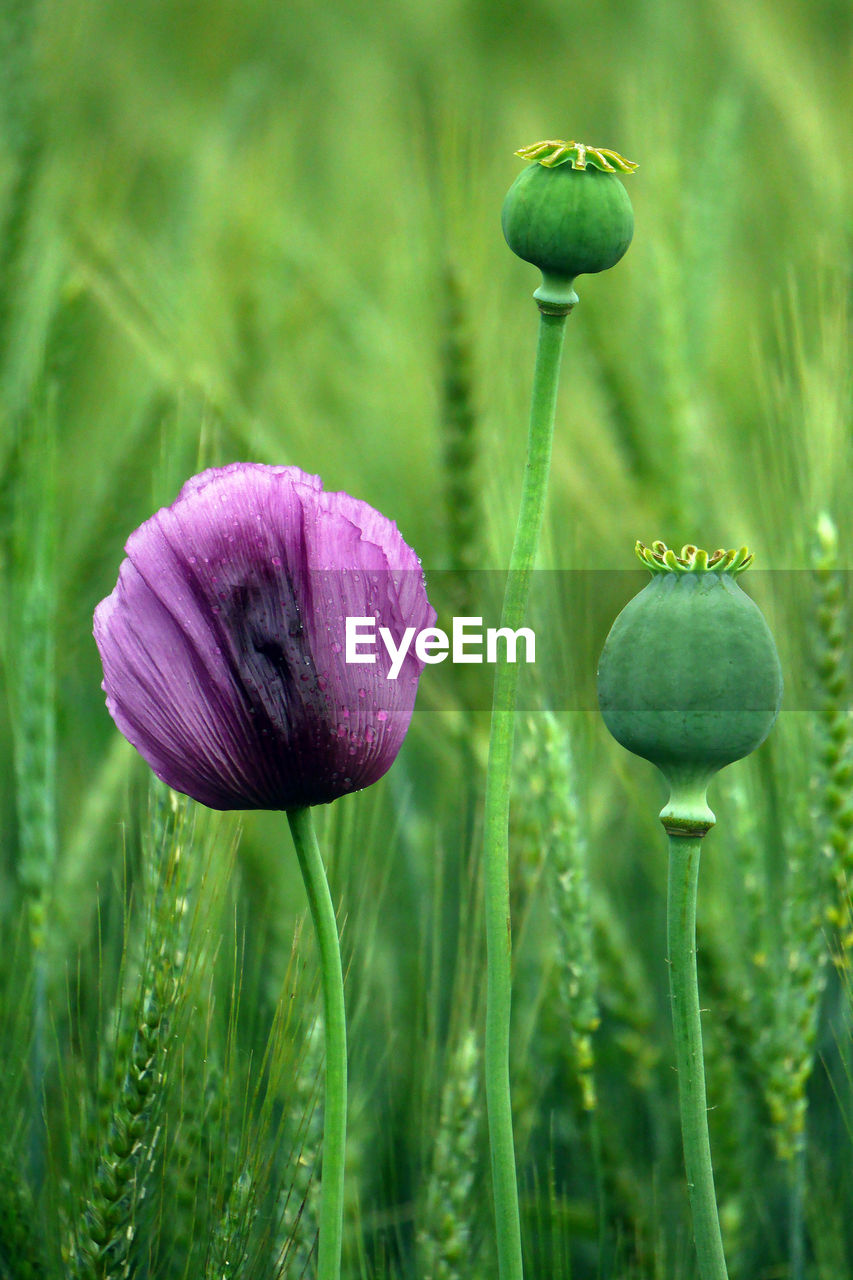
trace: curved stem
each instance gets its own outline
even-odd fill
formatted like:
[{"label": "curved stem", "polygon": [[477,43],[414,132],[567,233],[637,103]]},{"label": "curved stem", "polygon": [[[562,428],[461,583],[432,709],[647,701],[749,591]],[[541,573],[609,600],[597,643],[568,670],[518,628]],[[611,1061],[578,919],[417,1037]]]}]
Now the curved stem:
[{"label": "curved stem", "polygon": [[[523,1273],[509,1074],[511,986],[511,937],[509,899],[508,840],[509,800],[518,673],[517,665],[503,660],[496,666],[486,781],[484,831],[485,914],[487,953],[487,994],[485,1060],[486,1094],[494,1194],[499,1280],[521,1280]],[[501,626],[516,630],[523,624],[543,517],[550,460],[560,362],[568,308],[561,315],[541,313],[533,389],[527,457],[518,522],[505,590]]]},{"label": "curved stem", "polygon": [[701,1280],[728,1280],[717,1209],[709,1137],[697,971],[695,917],[701,838],[670,835],[669,840],[668,920],[669,973],[685,1166]]},{"label": "curved stem", "polygon": [[325,1063],[324,1118],[317,1280],[338,1280],[341,1262],[347,1097],[347,1058],[344,989],[337,923],[324,866],[317,841],[310,807],[288,809],[287,814],[307,895],[319,951],[324,1015]]}]

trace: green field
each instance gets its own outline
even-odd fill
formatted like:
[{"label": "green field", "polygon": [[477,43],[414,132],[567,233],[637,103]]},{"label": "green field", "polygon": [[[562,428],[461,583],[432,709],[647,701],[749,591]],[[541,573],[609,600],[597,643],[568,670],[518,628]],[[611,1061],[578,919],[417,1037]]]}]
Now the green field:
[{"label": "green field", "polygon": [[[536,336],[536,271],[506,249],[500,205],[521,164],[512,152],[541,138],[582,138],[633,159],[634,244],[613,271],[581,278],[567,334],[545,531],[531,607],[538,661],[522,678],[510,836],[514,959],[513,1098],[527,1280],[693,1280],[697,1276],[682,1163],[665,956],[666,844],[656,815],[666,796],[653,768],[612,742],[594,705],[595,663],[610,622],[643,581],[634,540],[751,548],[757,560],[742,582],[772,623],[787,696],[771,738],[715,781],[699,899],[699,958],[712,1145],[730,1280],[853,1280],[853,788],[849,560],[853,523],[851,372],[851,7],[836,0],[627,0],[622,4],[309,0],[0,0],[0,1064],[0,1280],[133,1276],[153,1280],[314,1277],[323,1060],[316,957],[300,874],[282,813],[213,814],[160,788],[105,711],[92,610],[114,587],[127,536],[199,469],[238,460],[297,465],[391,516],[421,558],[440,626],[471,613],[496,626],[518,505]],[[350,1118],[344,1251],[345,1280],[489,1280],[497,1276],[482,1068],[485,977],[481,861],[490,669],[427,667],[410,731],[396,765],[378,785],[317,812],[344,948],[350,1043]]]}]

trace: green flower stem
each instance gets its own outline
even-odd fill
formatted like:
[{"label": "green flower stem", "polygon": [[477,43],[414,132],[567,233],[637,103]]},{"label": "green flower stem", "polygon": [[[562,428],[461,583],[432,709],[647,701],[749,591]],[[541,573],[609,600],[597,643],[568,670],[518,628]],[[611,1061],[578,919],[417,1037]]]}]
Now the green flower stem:
[{"label": "green flower stem", "polygon": [[685,1166],[701,1280],[728,1280],[716,1202],[709,1136],[696,958],[695,920],[701,837],[669,835],[668,922],[669,973]]},{"label": "green flower stem", "polygon": [[[487,994],[485,1060],[486,1091],[496,1224],[496,1237],[500,1280],[521,1280],[523,1273],[509,1074],[511,987],[511,937],[509,895],[508,841],[509,804],[518,667],[504,660],[496,666],[486,782],[484,827],[485,912],[487,951]],[[533,387],[527,459],[518,521],[503,603],[501,626],[518,629],[525,620],[531,577],[542,525],[551,453],[559,371],[566,317],[570,308],[567,304],[556,315],[542,309]]]},{"label": "green flower stem", "polygon": [[347,1098],[347,1059],[345,1007],[342,968],[336,917],[309,806],[289,809],[287,814],[305,886],[319,950],[323,1001],[326,1063],[325,1070],[324,1120],[317,1280],[338,1280],[341,1263]]}]

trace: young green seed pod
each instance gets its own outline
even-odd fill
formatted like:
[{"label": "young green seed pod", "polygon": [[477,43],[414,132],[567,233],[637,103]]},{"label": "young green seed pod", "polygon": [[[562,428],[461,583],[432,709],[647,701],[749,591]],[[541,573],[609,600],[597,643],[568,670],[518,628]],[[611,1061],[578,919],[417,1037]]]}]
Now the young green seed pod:
[{"label": "young green seed pod", "polygon": [[663,825],[673,835],[704,835],[715,820],[706,800],[706,788],[718,770],[753,751],[766,738],[778,714],[782,693],[782,674],[773,638],[759,608],[740,588],[735,578],[753,560],[747,550],[706,552],[686,545],[679,556],[658,541],[649,548],[638,542],[636,552],[652,573],[652,580],[619,614],[605,642],[598,670],[599,703],[607,728],[624,747],[657,765],[671,786],[671,799],[660,815]]},{"label": "young green seed pod", "polygon": [[616,175],[632,173],[638,166],[611,150],[586,146],[577,142],[545,141],[522,149],[515,154],[532,161],[519,175],[504,200],[501,225],[508,245],[518,256],[540,268],[544,282],[534,295],[540,303],[567,309],[577,300],[571,285],[577,275],[605,271],[621,259],[631,242],[635,222],[628,194]]}]

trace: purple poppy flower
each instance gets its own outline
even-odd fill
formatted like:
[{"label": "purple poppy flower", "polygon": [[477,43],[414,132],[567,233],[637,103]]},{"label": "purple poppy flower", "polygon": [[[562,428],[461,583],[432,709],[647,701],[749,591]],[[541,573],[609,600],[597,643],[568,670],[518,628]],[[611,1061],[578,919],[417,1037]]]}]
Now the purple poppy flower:
[{"label": "purple poppy flower", "polygon": [[410,722],[422,665],[411,645],[395,679],[385,644],[376,644],[374,664],[346,663],[346,618],[371,618],[389,631],[398,648],[407,628],[432,626],[436,616],[427,599],[419,561],[392,521],[346,493],[324,493],[321,480],[296,468],[237,463],[192,477],[171,507],[160,510],[130,536],[115,589],[94,611],[94,633],[103,664],[107,707],[118,727],[165,783],[214,809],[284,809],[327,802],[378,780],[394,761]]}]

